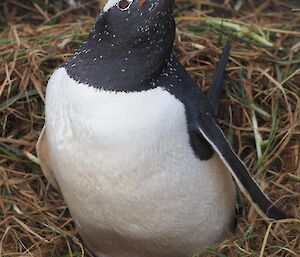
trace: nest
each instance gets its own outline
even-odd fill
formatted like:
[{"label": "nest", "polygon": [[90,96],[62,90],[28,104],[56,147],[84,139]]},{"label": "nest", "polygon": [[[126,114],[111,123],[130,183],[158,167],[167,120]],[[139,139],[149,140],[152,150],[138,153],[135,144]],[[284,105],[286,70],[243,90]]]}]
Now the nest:
[{"label": "nest", "polygon": [[[227,70],[224,95],[222,99],[219,121],[223,129],[234,148],[265,192],[292,217],[281,221],[268,223],[262,220],[247,201],[240,197],[237,230],[220,244],[207,248],[207,256],[300,256],[300,185],[300,144],[300,13],[298,1],[256,1],[252,0],[218,1],[177,0],[175,12],[177,27],[177,33],[174,51],[184,65],[205,92],[211,83],[222,48],[227,41],[231,41],[232,46],[231,57]],[[51,187],[43,175],[36,159],[35,145],[44,123],[44,94],[47,81],[54,69],[67,60],[89,32],[101,5],[99,1],[82,1],[81,5],[70,7],[66,2],[45,0],[27,1],[5,0],[0,3],[0,66],[0,248],[0,256],[92,256],[84,246],[76,230],[69,212],[60,193]]]}]

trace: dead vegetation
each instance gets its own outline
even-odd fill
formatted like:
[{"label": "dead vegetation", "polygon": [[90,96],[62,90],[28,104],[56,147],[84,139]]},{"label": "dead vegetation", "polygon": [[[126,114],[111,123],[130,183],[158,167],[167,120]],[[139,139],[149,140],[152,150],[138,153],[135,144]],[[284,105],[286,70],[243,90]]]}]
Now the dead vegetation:
[{"label": "dead vegetation", "polygon": [[[175,13],[178,27],[175,50],[182,62],[204,90],[209,87],[222,47],[228,39],[232,44],[231,60],[228,67],[224,96],[222,102],[220,121],[225,132],[237,152],[245,162],[265,192],[285,210],[291,218],[277,222],[267,223],[261,220],[249,203],[241,198],[236,233],[219,245],[207,249],[208,256],[300,256],[300,141],[300,6],[298,1],[284,1],[274,0],[258,1],[250,0],[222,1],[178,0]],[[36,159],[35,144],[44,122],[44,94],[47,80],[56,67],[66,60],[87,34],[99,9],[99,1],[82,1],[85,5],[71,9],[64,1],[33,0],[29,1],[5,0],[0,2],[0,193],[0,256],[91,256],[82,244],[61,195],[50,186],[42,174]]]}]

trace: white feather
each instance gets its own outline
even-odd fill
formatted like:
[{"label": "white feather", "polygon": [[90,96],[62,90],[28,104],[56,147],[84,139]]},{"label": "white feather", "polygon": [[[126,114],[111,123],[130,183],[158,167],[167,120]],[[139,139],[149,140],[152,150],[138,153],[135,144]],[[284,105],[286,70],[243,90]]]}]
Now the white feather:
[{"label": "white feather", "polygon": [[117,4],[120,0],[108,0],[104,7],[103,8],[103,12],[106,12],[111,8]]},{"label": "white feather", "polygon": [[[53,75],[48,83],[46,102],[46,130],[49,143],[49,154],[53,164],[55,175],[73,217],[80,225],[79,231],[91,250],[98,253],[103,252],[113,256],[119,256],[117,251],[123,251],[122,257],[168,257],[187,256],[198,250],[223,238],[232,223],[235,207],[235,188],[230,174],[217,155],[206,161],[199,160],[195,155],[189,143],[184,105],[169,93],[161,88],[152,89],[147,91],[127,93],[123,92],[108,92],[94,89],[71,79],[64,68],[60,68]],[[124,250],[120,237],[129,244],[138,245]],[[141,247],[137,242],[142,242]]]}]

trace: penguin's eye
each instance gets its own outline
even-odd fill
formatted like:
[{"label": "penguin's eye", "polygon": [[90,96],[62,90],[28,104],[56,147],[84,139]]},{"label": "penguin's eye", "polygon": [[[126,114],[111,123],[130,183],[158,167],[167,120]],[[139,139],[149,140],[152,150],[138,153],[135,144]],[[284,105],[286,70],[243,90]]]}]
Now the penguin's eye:
[{"label": "penguin's eye", "polygon": [[128,9],[132,3],[134,1],[132,0],[121,0],[117,3],[117,7],[121,10],[123,11]]}]

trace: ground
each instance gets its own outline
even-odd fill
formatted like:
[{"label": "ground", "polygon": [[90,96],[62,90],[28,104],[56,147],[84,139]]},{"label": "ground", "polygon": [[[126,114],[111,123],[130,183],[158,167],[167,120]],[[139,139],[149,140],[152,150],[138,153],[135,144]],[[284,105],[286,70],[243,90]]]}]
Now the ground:
[{"label": "ground", "polygon": [[[262,220],[251,205],[244,197],[240,197],[236,233],[231,235],[222,243],[207,249],[207,256],[231,257],[236,256],[300,256],[300,147],[299,143],[300,125],[300,1],[287,1],[271,0],[261,1],[247,0],[223,1],[177,0],[176,12],[177,34],[174,51],[201,88],[206,91],[210,84],[223,46],[230,39],[232,46],[231,57],[226,76],[225,91],[222,101],[219,122],[236,151],[266,193],[288,214],[289,218],[281,221],[268,223]],[[47,81],[53,70],[71,56],[74,50],[87,35],[103,2],[99,1],[81,1],[82,5],[70,8],[64,1],[38,0],[24,1],[10,0],[1,0],[0,5],[0,194],[0,256],[91,256],[82,244],[61,194],[52,187],[43,176],[36,157],[35,145],[44,122],[44,95]]]}]

